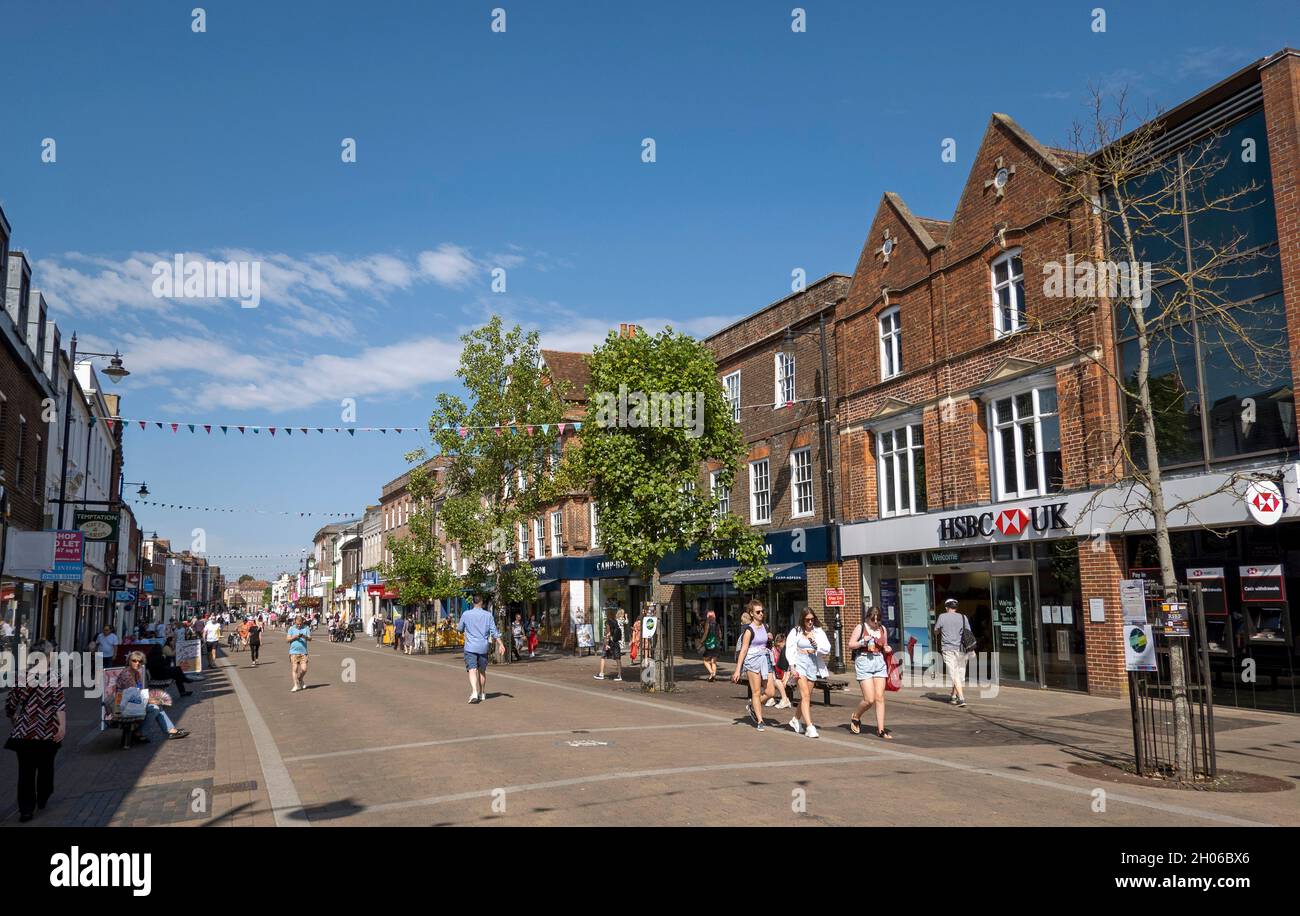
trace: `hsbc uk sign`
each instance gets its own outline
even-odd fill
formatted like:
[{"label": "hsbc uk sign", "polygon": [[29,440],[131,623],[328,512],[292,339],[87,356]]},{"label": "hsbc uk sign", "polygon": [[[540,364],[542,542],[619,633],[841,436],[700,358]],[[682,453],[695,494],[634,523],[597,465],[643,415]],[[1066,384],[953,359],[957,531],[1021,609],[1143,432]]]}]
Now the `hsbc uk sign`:
[{"label": "hsbc uk sign", "polygon": [[1050,531],[1069,530],[1071,526],[1064,517],[1067,502],[1061,502],[1026,508],[1016,507],[980,513],[947,517],[940,520],[940,541],[958,540],[999,535],[1008,538],[1016,538],[1030,531],[1042,534]]}]

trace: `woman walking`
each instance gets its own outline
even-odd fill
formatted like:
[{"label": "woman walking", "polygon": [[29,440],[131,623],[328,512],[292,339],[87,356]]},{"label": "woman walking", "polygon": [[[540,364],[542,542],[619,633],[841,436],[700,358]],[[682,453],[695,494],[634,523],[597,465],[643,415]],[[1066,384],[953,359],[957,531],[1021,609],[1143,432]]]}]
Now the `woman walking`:
[{"label": "woman walking", "polygon": [[526,635],[521,612],[516,612],[510,624],[511,638],[512,660],[521,660],[522,654],[526,649]]},{"label": "woman walking", "polygon": [[888,674],[888,656],[894,651],[888,644],[886,631],[881,623],[881,610],[873,606],[866,612],[866,619],[854,629],[849,645],[854,661],[854,669],[862,694],[862,699],[850,720],[850,730],[855,734],[860,734],[862,716],[871,706],[875,705],[876,735],[881,738],[892,740],[892,735],[885,725],[885,697]]},{"label": "woman walking", "polygon": [[704,665],[708,673],[707,681],[712,682],[716,681],[718,652],[721,642],[721,637],[715,612],[710,609],[706,614],[701,645]]},{"label": "woman walking", "polygon": [[790,726],[797,734],[805,734],[811,738],[818,738],[819,734],[811,719],[811,699],[816,680],[830,676],[823,659],[830,651],[830,643],[815,614],[810,610],[806,610],[799,625],[787,636],[787,657],[796,676],[800,692],[800,715],[791,719]]},{"label": "woman walking", "polygon": [[607,660],[613,659],[616,663],[618,673],[612,679],[622,682],[621,671],[621,642],[622,632],[616,615],[611,610],[607,616],[605,640],[601,654],[599,671],[593,679],[602,680],[606,679],[605,668]]},{"label": "woman walking", "polygon": [[764,623],[765,615],[763,605],[755,599],[747,604],[747,613],[750,621],[741,634],[735,669],[731,677],[732,683],[739,683],[743,672],[747,678],[750,690],[750,700],[746,706],[746,713],[755,723],[757,731],[764,730],[762,710],[763,682],[771,675],[771,662],[768,645],[769,637]]},{"label": "woman walking", "polygon": [[260,652],[262,627],[261,623],[257,619],[253,619],[250,624],[248,631],[248,644],[253,667],[257,666]]},{"label": "woman walking", "polygon": [[786,634],[779,633],[774,636],[772,651],[773,670],[766,689],[764,707],[788,708],[792,705],[788,695],[788,684],[790,673],[786,656],[785,649],[787,638]]},{"label": "woman walking", "polygon": [[42,641],[34,648],[31,659],[34,663],[38,654],[47,657],[46,676],[31,679],[42,682],[12,687],[6,699],[5,711],[12,723],[11,735],[4,746],[18,754],[17,798],[20,822],[31,822],[37,809],[44,809],[54,789],[54,760],[67,731],[65,692],[48,662],[52,647],[48,641]]}]

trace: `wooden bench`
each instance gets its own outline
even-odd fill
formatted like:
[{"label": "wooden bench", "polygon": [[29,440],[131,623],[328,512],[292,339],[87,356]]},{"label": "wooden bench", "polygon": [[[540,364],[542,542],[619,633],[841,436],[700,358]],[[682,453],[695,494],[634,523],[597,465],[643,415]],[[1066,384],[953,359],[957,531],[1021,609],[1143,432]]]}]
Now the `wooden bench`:
[{"label": "wooden bench", "polygon": [[[830,706],[830,694],[832,690],[843,691],[847,689],[849,685],[847,681],[830,679],[819,679],[814,682],[814,690],[820,690],[823,694],[823,706]],[[798,686],[792,681],[786,690],[791,696],[792,703],[797,703]],[[747,697],[752,700],[752,691],[747,686]]]}]

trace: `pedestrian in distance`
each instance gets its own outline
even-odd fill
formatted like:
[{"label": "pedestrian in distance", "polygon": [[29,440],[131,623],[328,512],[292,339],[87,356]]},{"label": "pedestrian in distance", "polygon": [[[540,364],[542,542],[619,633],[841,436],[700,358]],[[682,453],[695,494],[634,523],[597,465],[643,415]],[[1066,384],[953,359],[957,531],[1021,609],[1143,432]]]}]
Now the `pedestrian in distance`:
[{"label": "pedestrian in distance", "polygon": [[291,693],[306,689],[305,679],[309,662],[308,653],[308,643],[311,639],[311,631],[304,623],[303,617],[299,614],[294,620],[293,624],[286,633],[286,641],[289,645],[289,653],[291,665],[291,675],[293,682]]},{"label": "pedestrian in distance", "polygon": [[742,674],[747,678],[750,691],[750,699],[746,706],[746,713],[760,732],[764,729],[762,710],[763,683],[771,675],[771,660],[769,652],[769,634],[764,624],[765,612],[762,603],[752,599],[748,604],[746,612],[750,621],[741,633],[735,669],[731,677],[732,683],[740,683]]},{"label": "pedestrian in distance", "polygon": [[952,681],[952,689],[949,702],[961,708],[965,708],[964,685],[966,665],[966,655],[962,647],[962,639],[963,631],[970,630],[969,621],[958,609],[959,605],[957,599],[949,598],[945,603],[945,611],[938,615],[934,626],[936,637],[946,669]]},{"label": "pedestrian in distance", "polygon": [[221,637],[221,625],[216,616],[209,617],[203,628],[203,635],[210,664],[215,668],[216,662],[218,645]]},{"label": "pedestrian in distance", "polygon": [[707,673],[707,681],[712,682],[716,680],[717,670],[717,657],[721,642],[721,635],[714,610],[709,610],[706,614],[701,642],[701,647],[703,662]]},{"label": "pedestrian in distance", "polygon": [[92,644],[95,650],[101,654],[104,668],[111,667],[120,639],[111,627],[106,625],[101,633]]},{"label": "pedestrian in distance", "polygon": [[471,688],[469,703],[474,704],[486,700],[486,685],[488,654],[491,641],[495,641],[498,654],[504,658],[506,651],[493,615],[482,606],[482,595],[475,595],[472,607],[463,613],[456,629],[464,635],[463,653]]},{"label": "pedestrian in distance", "polygon": [[377,648],[382,647],[385,633],[385,622],[383,617],[377,615],[373,621],[373,629]]},{"label": "pedestrian in distance", "polygon": [[529,658],[534,658],[539,640],[536,614],[529,616],[527,626],[529,654]]},{"label": "pedestrian in distance", "polygon": [[406,621],[404,616],[399,616],[394,619],[393,625],[394,629],[393,644],[394,651],[400,651],[404,632],[406,627]]},{"label": "pedestrian in distance", "polygon": [[56,683],[55,670],[50,658],[52,647],[48,641],[42,641],[35,646],[28,665],[36,664],[38,656],[46,656],[45,677],[32,677],[31,682],[14,686],[6,695],[5,712],[13,726],[4,747],[15,752],[18,759],[17,799],[20,823],[32,820],[36,811],[45,808],[54,790],[55,756],[67,734],[67,706],[65,693],[61,684]]},{"label": "pedestrian in distance", "polygon": [[811,718],[811,700],[816,681],[830,676],[824,660],[831,650],[829,640],[813,610],[805,610],[799,625],[788,634],[786,651],[791,670],[795,673],[800,693],[799,715],[791,719],[790,726],[797,734],[805,734],[812,739],[820,736]]},{"label": "pedestrian in distance", "polygon": [[607,614],[605,639],[602,649],[600,661],[600,671],[593,677],[598,680],[606,679],[605,668],[607,660],[613,659],[617,666],[618,673],[611,679],[621,681],[621,642],[622,632],[616,615],[611,609]]},{"label": "pedestrian in distance", "polygon": [[250,624],[248,630],[248,645],[253,667],[257,667],[261,644],[261,636],[263,628],[260,622],[255,618]]},{"label": "pedestrian in distance", "polygon": [[512,660],[521,660],[523,652],[526,650],[526,636],[521,612],[515,612],[510,626],[512,642]]},{"label": "pedestrian in distance", "polygon": [[870,707],[875,706],[876,727],[875,732],[878,737],[892,740],[892,734],[885,724],[885,697],[889,666],[889,656],[893,650],[888,644],[887,633],[881,622],[881,610],[873,606],[867,610],[865,620],[855,627],[849,642],[853,660],[855,676],[859,683],[862,699],[850,720],[850,730],[855,734],[860,734],[862,716]]}]

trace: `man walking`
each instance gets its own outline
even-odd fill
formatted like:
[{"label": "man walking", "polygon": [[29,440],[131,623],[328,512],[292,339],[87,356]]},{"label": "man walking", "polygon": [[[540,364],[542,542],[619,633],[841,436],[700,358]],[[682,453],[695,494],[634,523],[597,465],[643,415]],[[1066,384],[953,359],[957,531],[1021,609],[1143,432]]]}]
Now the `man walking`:
[{"label": "man walking", "polygon": [[212,615],[208,619],[203,628],[204,639],[211,666],[215,667],[217,655],[217,649],[221,635],[221,624],[216,615]]},{"label": "man walking", "polygon": [[106,625],[102,633],[95,641],[96,648],[101,655],[104,668],[111,667],[120,639],[110,626]]},{"label": "man walking", "polygon": [[308,648],[307,643],[311,640],[310,631],[304,624],[303,618],[300,614],[295,617],[292,625],[287,632],[286,637],[289,647],[293,685],[291,692],[295,692],[306,689],[305,680],[308,664]]},{"label": "man walking", "polygon": [[952,681],[954,691],[949,701],[959,707],[965,707],[964,686],[966,663],[965,653],[962,648],[962,632],[970,627],[967,618],[957,610],[959,602],[955,599],[949,598],[945,603],[945,611],[937,617],[935,624],[936,639],[939,643],[945,666]]},{"label": "man walking", "polygon": [[403,635],[405,628],[405,616],[399,616],[394,619],[393,628],[394,626],[393,649],[398,652],[401,647]]},{"label": "man walking", "polygon": [[464,657],[471,687],[469,704],[475,704],[486,699],[485,688],[489,641],[495,640],[498,653],[504,656],[505,651],[500,632],[491,613],[482,607],[482,595],[474,595],[473,606],[463,614],[458,625],[458,630],[464,634]]}]

